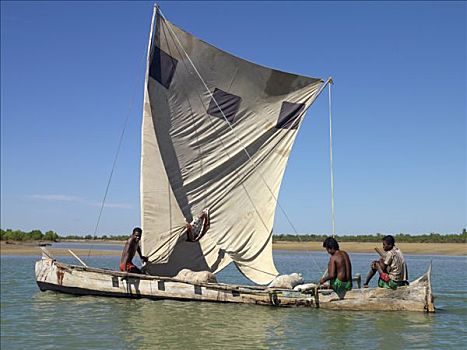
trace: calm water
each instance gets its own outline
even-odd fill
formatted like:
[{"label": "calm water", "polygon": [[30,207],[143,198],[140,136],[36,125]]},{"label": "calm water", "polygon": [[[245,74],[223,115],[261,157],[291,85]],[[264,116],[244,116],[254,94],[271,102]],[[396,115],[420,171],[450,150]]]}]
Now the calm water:
[{"label": "calm water", "polygon": [[[304,349],[332,347],[345,347],[350,349],[465,348],[467,341],[467,284],[466,279],[467,261],[466,257],[416,256],[407,256],[411,278],[424,273],[431,259],[433,263],[433,285],[438,311],[435,315],[406,312],[352,312],[309,309],[284,309],[269,307],[189,302],[139,300],[95,297],[78,297],[50,292],[40,292],[34,280],[34,262],[39,257],[19,257],[3,256],[1,260],[1,349],[8,349],[159,349],[205,349],[227,348],[234,349]],[[281,251],[275,253],[276,264],[281,273],[302,272],[306,280],[317,280],[320,274],[313,259],[322,267],[327,263],[326,254]],[[376,257],[368,254],[351,254],[354,272],[366,274],[369,261]],[[233,267],[229,267],[218,275],[221,282],[243,283],[247,282]],[[117,268],[118,257],[92,257],[85,260],[93,266]],[[62,261],[76,263],[73,258],[63,257]]]}]

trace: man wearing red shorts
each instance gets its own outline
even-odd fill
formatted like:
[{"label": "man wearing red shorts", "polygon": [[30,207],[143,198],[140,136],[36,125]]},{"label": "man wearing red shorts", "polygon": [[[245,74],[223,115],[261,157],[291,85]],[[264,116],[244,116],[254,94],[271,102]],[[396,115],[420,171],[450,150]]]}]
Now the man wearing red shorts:
[{"label": "man wearing red shorts", "polygon": [[132,259],[137,251],[142,262],[145,263],[148,261],[148,258],[142,255],[141,250],[139,243],[142,235],[142,231],[140,227],[133,228],[133,233],[127,241],[124,247],[121,258],[120,263],[120,271],[125,272],[137,273],[141,273],[141,270],[132,263]]}]

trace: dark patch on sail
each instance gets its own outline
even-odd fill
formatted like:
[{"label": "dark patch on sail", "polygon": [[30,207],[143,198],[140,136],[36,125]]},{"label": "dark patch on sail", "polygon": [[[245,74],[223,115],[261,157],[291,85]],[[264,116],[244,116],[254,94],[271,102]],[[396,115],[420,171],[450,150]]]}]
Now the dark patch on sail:
[{"label": "dark patch on sail", "polygon": [[266,84],[265,91],[268,95],[273,96],[277,96],[284,95],[301,88],[305,85],[298,75],[285,73],[280,71],[275,70],[271,70],[271,74],[268,79]]},{"label": "dark patch on sail", "polygon": [[284,101],[282,104],[278,120],[275,128],[292,129],[297,129],[299,124],[299,118],[302,112],[305,107],[305,104],[295,103]]},{"label": "dark patch on sail", "polygon": [[216,88],[213,94],[213,98],[211,99],[207,113],[213,116],[224,120],[223,113],[229,122],[229,123],[233,123],[237,112],[238,112],[241,102],[241,97],[228,93],[222,90]]},{"label": "dark patch on sail", "polygon": [[167,89],[168,89],[171,83],[178,61],[174,58],[159,48],[160,47],[155,46],[154,48],[152,60],[151,65],[149,71],[149,75],[161,84]]},{"label": "dark patch on sail", "polygon": [[310,85],[317,83],[321,81],[320,79],[305,77],[289,73],[282,72],[277,70],[271,70],[270,76],[266,82],[265,93],[270,96],[279,96],[286,95]]}]

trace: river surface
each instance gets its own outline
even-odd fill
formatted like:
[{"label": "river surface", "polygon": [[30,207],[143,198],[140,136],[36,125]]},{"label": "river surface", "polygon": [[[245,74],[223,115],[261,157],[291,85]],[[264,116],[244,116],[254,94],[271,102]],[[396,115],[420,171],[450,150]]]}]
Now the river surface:
[{"label": "river surface", "polygon": [[[437,313],[429,314],[410,312],[356,312],[298,308],[287,309],[261,306],[192,302],[138,300],[84,296],[79,297],[51,292],[40,292],[35,282],[34,263],[40,257],[20,256],[1,256],[1,349],[223,349],[320,349],[332,347],[351,349],[436,349],[467,348],[467,259],[462,257],[407,255],[410,279],[420,276],[433,261],[433,275],[432,279]],[[323,253],[275,251],[274,256],[277,267],[281,273],[301,272],[307,281],[317,281],[329,257]],[[354,273],[361,273],[363,279],[367,272],[369,262],[377,257],[373,254],[351,254]],[[232,265],[218,274],[218,281],[243,284],[249,283]],[[117,269],[119,257],[105,256],[84,258],[88,265]],[[78,264],[73,257],[59,257],[62,262]],[[371,284],[376,284],[376,275]],[[110,249],[106,247],[92,249]]]}]

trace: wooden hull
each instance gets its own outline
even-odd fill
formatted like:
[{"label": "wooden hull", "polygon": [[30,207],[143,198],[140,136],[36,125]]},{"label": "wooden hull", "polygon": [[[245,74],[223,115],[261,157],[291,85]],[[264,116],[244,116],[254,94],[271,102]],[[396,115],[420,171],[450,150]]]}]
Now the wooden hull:
[{"label": "wooden hull", "polygon": [[349,310],[411,311],[434,312],[434,306],[432,302],[430,275],[430,268],[427,273],[406,287],[401,287],[396,290],[391,290],[379,288],[373,289],[354,289],[347,293],[342,301],[333,291],[325,290],[302,292],[292,290],[272,289],[261,286],[245,286],[211,283],[193,284],[180,281],[173,278],[144,275],[87,267],[64,264],[45,256],[36,263],[35,270],[37,283],[41,291],[49,290],[77,295],[92,295],[131,298],[168,299],[191,301],[225,302],[288,307],[304,307]]}]

